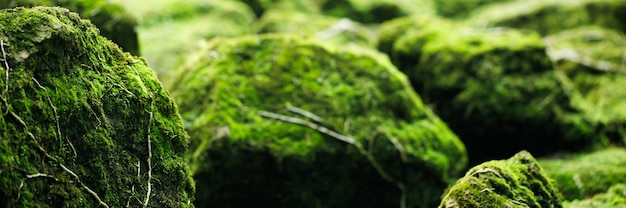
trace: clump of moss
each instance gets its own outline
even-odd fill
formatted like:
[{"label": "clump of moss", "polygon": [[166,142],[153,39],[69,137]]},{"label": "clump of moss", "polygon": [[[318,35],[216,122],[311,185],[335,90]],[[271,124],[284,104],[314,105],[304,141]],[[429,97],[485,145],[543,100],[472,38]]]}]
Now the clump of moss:
[{"label": "clump of moss", "polygon": [[399,17],[417,14],[422,14],[426,13],[430,14],[434,14],[433,3],[431,0],[355,0],[328,0],[321,4],[321,11],[325,14],[341,17],[349,18],[359,22],[368,23],[379,23]]},{"label": "clump of moss", "polygon": [[560,148],[577,148],[580,144],[595,141],[588,124],[570,119],[570,115],[578,113],[576,109],[571,108],[569,98],[561,86],[554,72],[541,37],[536,33],[500,28],[479,29],[462,27],[450,22],[430,16],[420,16],[396,20],[383,24],[378,47],[383,51],[387,51],[395,65],[408,76],[413,86],[427,104],[432,105],[437,114],[459,135],[468,148],[471,162],[479,163],[488,159],[502,157],[526,149],[540,155],[548,153]]},{"label": "clump of moss", "polygon": [[486,162],[470,169],[463,178],[459,179],[443,198],[439,208],[480,207],[488,208],[493,207],[562,207],[560,200],[560,195],[553,183],[530,153],[523,151],[507,160],[495,161]]},{"label": "clump of moss", "polygon": [[359,23],[344,18],[340,19],[335,17],[318,14],[312,14],[294,11],[274,9],[266,12],[260,20],[256,23],[258,33],[287,33],[296,34],[304,37],[317,39],[324,42],[342,45],[356,44],[367,47],[372,47],[374,40],[374,31]]},{"label": "clump of moss", "polygon": [[461,18],[465,17],[473,11],[483,6],[495,3],[511,1],[513,0],[433,0],[434,7],[436,8],[438,14],[445,17]]},{"label": "clump of moss", "polygon": [[536,31],[543,35],[552,34],[563,30],[586,25],[595,25],[626,32],[626,23],[622,20],[626,19],[626,1],[618,0],[573,0],[569,1],[555,0],[517,0],[514,1],[491,5],[477,11],[465,22],[471,25],[484,26],[502,26],[528,29]]},{"label": "clump of moss", "polygon": [[366,49],[351,49],[339,50],[315,41],[281,35],[264,35],[225,39],[214,39],[188,60],[169,88],[178,102],[191,139],[190,159],[198,191],[196,205],[202,207],[214,205],[230,207],[249,207],[260,203],[272,207],[390,207],[402,204],[412,207],[432,207],[443,190],[466,165],[465,147],[439,118],[423,105],[419,98],[410,88],[405,76],[395,69],[384,56]]},{"label": "clump of moss", "polygon": [[564,207],[569,208],[596,208],[619,207],[626,207],[626,184],[617,184],[612,186],[608,191],[583,200],[576,200],[569,202],[564,202]]},{"label": "clump of moss", "polygon": [[613,184],[622,183],[626,182],[626,169],[617,167],[624,167],[626,164],[626,150],[622,148],[608,148],[591,153],[561,156],[561,158],[541,160],[540,163],[544,168],[547,174],[552,178],[556,180],[556,184],[566,200],[582,199],[588,197],[604,192]]},{"label": "clump of moss", "polygon": [[82,18],[88,19],[99,28],[102,36],[107,37],[126,51],[134,55],[139,55],[139,45],[136,30],[135,32],[136,19],[120,5],[108,3],[106,0],[92,0],[88,1],[82,0],[9,0],[0,4],[0,9],[5,8],[11,8],[19,6],[25,6],[29,7],[36,6],[59,6],[67,8],[72,11],[79,13]]},{"label": "clump of moss", "polygon": [[0,10],[0,73],[2,77],[0,81],[0,139],[0,201],[2,207],[121,207],[125,206],[174,207],[191,207],[194,191],[193,181],[183,155],[187,148],[187,137],[175,105],[145,62],[122,51],[118,46],[99,35],[99,30],[91,23],[66,9],[44,7],[24,8]]}]

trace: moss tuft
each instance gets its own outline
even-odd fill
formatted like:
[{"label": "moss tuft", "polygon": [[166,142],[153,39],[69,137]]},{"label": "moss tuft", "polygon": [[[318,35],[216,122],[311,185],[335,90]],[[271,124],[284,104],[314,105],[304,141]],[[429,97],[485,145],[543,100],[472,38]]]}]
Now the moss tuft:
[{"label": "moss tuft", "polygon": [[391,207],[405,204],[409,207],[432,207],[443,190],[465,166],[466,159],[464,146],[442,121],[423,105],[418,97],[410,88],[405,76],[395,69],[385,57],[367,49],[339,50],[313,41],[291,36],[265,35],[226,39],[214,39],[189,59],[169,88],[178,102],[192,140],[190,157],[198,187],[197,206],[249,207],[260,203],[272,207]]},{"label": "moss tuft", "polygon": [[119,207],[127,206],[136,207],[144,205],[151,207],[191,207],[190,201],[193,197],[194,185],[183,155],[187,148],[187,137],[176,107],[151,70],[142,60],[123,52],[118,46],[99,35],[99,30],[91,23],[66,9],[45,7],[23,8],[0,10],[0,44],[2,51],[0,90],[0,175],[0,196],[3,207],[96,207],[100,206]]},{"label": "moss tuft", "polygon": [[502,207],[541,207],[545,208],[550,207],[562,207],[560,203],[560,196],[558,191],[537,162],[530,153],[523,151],[507,160],[495,161],[486,162],[470,169],[463,178],[459,179],[450,189],[443,199],[439,207],[444,208],[479,207],[491,208]]}]

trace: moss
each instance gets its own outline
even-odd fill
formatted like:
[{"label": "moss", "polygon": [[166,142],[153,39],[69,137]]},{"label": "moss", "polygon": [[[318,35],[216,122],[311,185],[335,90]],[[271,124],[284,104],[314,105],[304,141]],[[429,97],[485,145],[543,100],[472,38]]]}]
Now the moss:
[{"label": "moss", "polygon": [[576,200],[569,202],[564,202],[564,207],[569,208],[591,208],[614,207],[622,207],[626,206],[626,184],[617,184],[612,186],[607,192],[600,194],[594,196],[590,198],[582,200]]},{"label": "moss", "polygon": [[139,55],[139,46],[135,27],[137,24],[135,18],[120,5],[108,3],[104,0],[87,1],[77,0],[9,0],[3,4],[0,4],[0,8],[10,8],[18,6],[26,6],[30,7],[35,6],[62,6],[80,14],[82,18],[90,19],[92,23],[100,29],[101,35],[108,38],[118,45],[126,51],[134,55]]},{"label": "moss", "polygon": [[595,25],[626,32],[626,25],[623,20],[626,19],[626,2],[619,0],[574,0],[570,1],[552,0],[518,0],[499,4],[493,4],[475,12],[467,21],[468,24],[482,26],[500,26],[520,28],[534,30],[544,35],[551,34],[567,29],[587,25]]},{"label": "moss", "polygon": [[559,193],[553,183],[530,153],[523,151],[507,160],[495,161],[486,162],[470,169],[463,178],[459,179],[450,189],[443,199],[439,207],[451,208],[464,207],[545,207],[562,207]]},{"label": "moss", "polygon": [[556,180],[556,184],[558,188],[563,194],[566,200],[583,199],[606,191],[611,185],[626,182],[626,170],[622,168],[616,168],[626,166],[626,150],[622,148],[610,148],[601,150],[595,152],[560,156],[560,158],[540,160],[540,164],[544,167],[547,174],[552,178]]},{"label": "moss", "polygon": [[290,33],[309,38],[314,38],[324,42],[343,45],[351,44],[355,44],[367,47],[372,47],[374,39],[374,30],[370,29],[359,23],[346,19],[342,19],[334,17],[317,14],[313,14],[284,10],[275,9],[266,12],[263,16],[257,23],[257,33]]},{"label": "moss", "polygon": [[468,147],[471,163],[476,164],[491,158],[502,157],[526,149],[540,155],[545,154],[560,148],[577,148],[583,144],[596,141],[588,124],[571,119],[569,115],[577,115],[578,111],[570,106],[570,99],[561,86],[554,71],[541,38],[538,34],[503,28],[465,28],[453,23],[430,16],[418,16],[394,21],[383,24],[378,47],[383,51],[388,50],[394,64],[407,74],[413,86],[427,104],[432,106],[437,113],[460,137]]},{"label": "moss", "polygon": [[409,15],[429,13],[427,14],[434,14],[433,3],[431,0],[362,0],[329,0],[320,5],[323,13],[330,15],[349,18],[359,22],[368,23],[379,23],[396,18]]},{"label": "moss", "polygon": [[464,18],[473,11],[482,7],[488,5],[501,2],[507,2],[513,0],[433,0],[433,3],[436,9],[438,14],[445,17],[451,17],[461,19],[459,18]]},{"label": "moss", "polygon": [[194,185],[183,155],[187,148],[187,140],[177,108],[145,62],[122,51],[118,46],[99,35],[98,29],[88,21],[64,8],[35,7],[0,10],[0,45],[2,49],[0,92],[0,138],[0,194],[3,207],[96,207],[106,203],[109,207],[140,206],[146,202],[149,207],[192,207],[189,203],[193,197]]},{"label": "moss", "polygon": [[336,49],[311,40],[303,40],[297,37],[280,35],[264,35],[227,39],[214,39],[190,57],[169,88],[178,102],[192,142],[190,158],[198,189],[197,206],[249,207],[259,203],[272,207],[384,207],[399,206],[401,199],[410,207],[427,207],[435,205],[438,197],[445,187],[466,164],[465,147],[442,121],[421,103],[420,99],[410,88],[405,76],[395,69],[384,56],[366,49]]}]

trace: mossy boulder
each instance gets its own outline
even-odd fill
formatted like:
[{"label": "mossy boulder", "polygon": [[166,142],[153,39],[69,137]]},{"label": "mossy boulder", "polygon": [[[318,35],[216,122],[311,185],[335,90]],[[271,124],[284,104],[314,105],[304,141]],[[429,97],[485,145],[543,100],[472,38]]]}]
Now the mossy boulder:
[{"label": "mossy boulder", "polygon": [[344,18],[340,18],[318,14],[314,14],[294,11],[274,9],[266,12],[256,24],[258,33],[285,33],[296,34],[303,37],[317,39],[323,42],[341,45],[348,45],[355,44],[367,47],[373,47],[373,43],[375,38],[375,34],[374,29],[371,29],[357,22]]},{"label": "mossy boulder", "polygon": [[609,148],[594,152],[560,156],[553,159],[540,160],[540,163],[548,175],[552,178],[556,180],[556,185],[566,200],[583,199],[604,192],[610,187],[615,184],[622,183],[626,183],[626,168],[620,168],[626,166],[626,149],[620,148]]},{"label": "mossy boulder", "polygon": [[325,14],[340,17],[344,17],[352,19],[359,22],[368,23],[381,23],[385,21],[400,17],[418,14],[434,14],[433,2],[430,0],[328,0],[321,4],[321,11]]},{"label": "mossy boulder", "polygon": [[570,100],[560,84],[541,38],[538,34],[510,29],[498,28],[479,29],[462,27],[454,23],[430,16],[420,16],[399,19],[383,24],[378,47],[381,51],[387,51],[395,65],[408,76],[413,86],[427,105],[431,105],[435,111],[460,137],[468,148],[471,163],[476,164],[492,158],[501,158],[525,149],[541,155],[563,148],[577,148],[591,142],[595,141],[589,125],[581,121],[573,119],[571,115],[577,115],[578,111],[570,106]]},{"label": "mossy boulder", "polygon": [[573,0],[569,1],[555,0],[517,0],[508,2],[490,5],[476,11],[468,19],[466,23],[472,25],[483,27],[510,27],[528,29],[536,31],[543,35],[552,34],[563,30],[586,25],[595,25],[626,32],[626,1],[620,0]]},{"label": "mossy boulder", "polygon": [[564,202],[564,208],[598,208],[621,207],[626,207],[626,184],[618,184],[611,187],[607,192],[595,195],[590,198],[582,200],[576,200],[569,202]]},{"label": "mossy boulder", "polygon": [[440,119],[424,106],[416,93],[411,90],[407,79],[382,55],[367,49],[337,49],[312,40],[304,40],[296,36],[264,35],[225,39],[214,39],[189,59],[169,87],[178,102],[191,139],[190,159],[197,186],[196,205],[202,207],[214,205],[230,207],[247,207],[262,204],[272,207],[391,207],[403,204],[409,207],[431,207],[437,204],[441,193],[465,166],[467,159],[464,146]]},{"label": "mossy boulder", "polygon": [[80,19],[79,15],[62,8],[36,7],[30,9],[21,8],[0,10],[0,72],[2,76],[0,83],[0,143],[0,207],[121,207],[125,206],[174,207],[192,207],[194,187],[189,168],[184,158],[184,153],[187,149],[187,137],[177,108],[151,70],[142,60],[125,53],[116,45],[100,35],[98,29],[88,21]]},{"label": "mossy boulder", "polygon": [[438,14],[445,17],[458,18],[456,19],[464,18],[473,11],[478,9],[481,7],[495,3],[513,1],[511,0],[432,0]]},{"label": "mossy boulder", "polygon": [[470,169],[463,178],[459,179],[454,186],[451,187],[444,197],[439,207],[444,208],[481,207],[487,208],[512,207],[540,207],[544,208],[549,207],[562,207],[560,195],[553,183],[530,153],[523,151],[507,160],[493,161],[486,162]]},{"label": "mossy boulder", "polygon": [[123,50],[129,52],[134,55],[139,55],[139,45],[136,30],[135,32],[136,19],[119,4],[113,4],[109,3],[105,0],[92,0],[88,1],[84,0],[5,0],[0,5],[0,9],[5,8],[11,8],[19,6],[33,7],[34,6],[59,6],[67,8],[72,11],[79,13],[81,17],[89,20],[100,29],[101,35],[109,39],[120,46]]}]

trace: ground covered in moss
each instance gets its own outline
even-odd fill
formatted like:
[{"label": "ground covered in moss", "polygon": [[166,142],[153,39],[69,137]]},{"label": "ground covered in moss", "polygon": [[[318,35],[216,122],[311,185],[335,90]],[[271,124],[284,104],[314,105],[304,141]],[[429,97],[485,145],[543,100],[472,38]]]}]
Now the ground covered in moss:
[{"label": "ground covered in moss", "polygon": [[0,11],[0,73],[2,77],[0,81],[0,138],[0,206],[5,207],[180,207],[191,207],[194,193],[193,181],[183,155],[187,148],[187,137],[175,105],[144,61],[123,52],[118,46],[98,34],[99,30],[90,22],[64,8],[36,7],[31,9],[21,8]]}]

